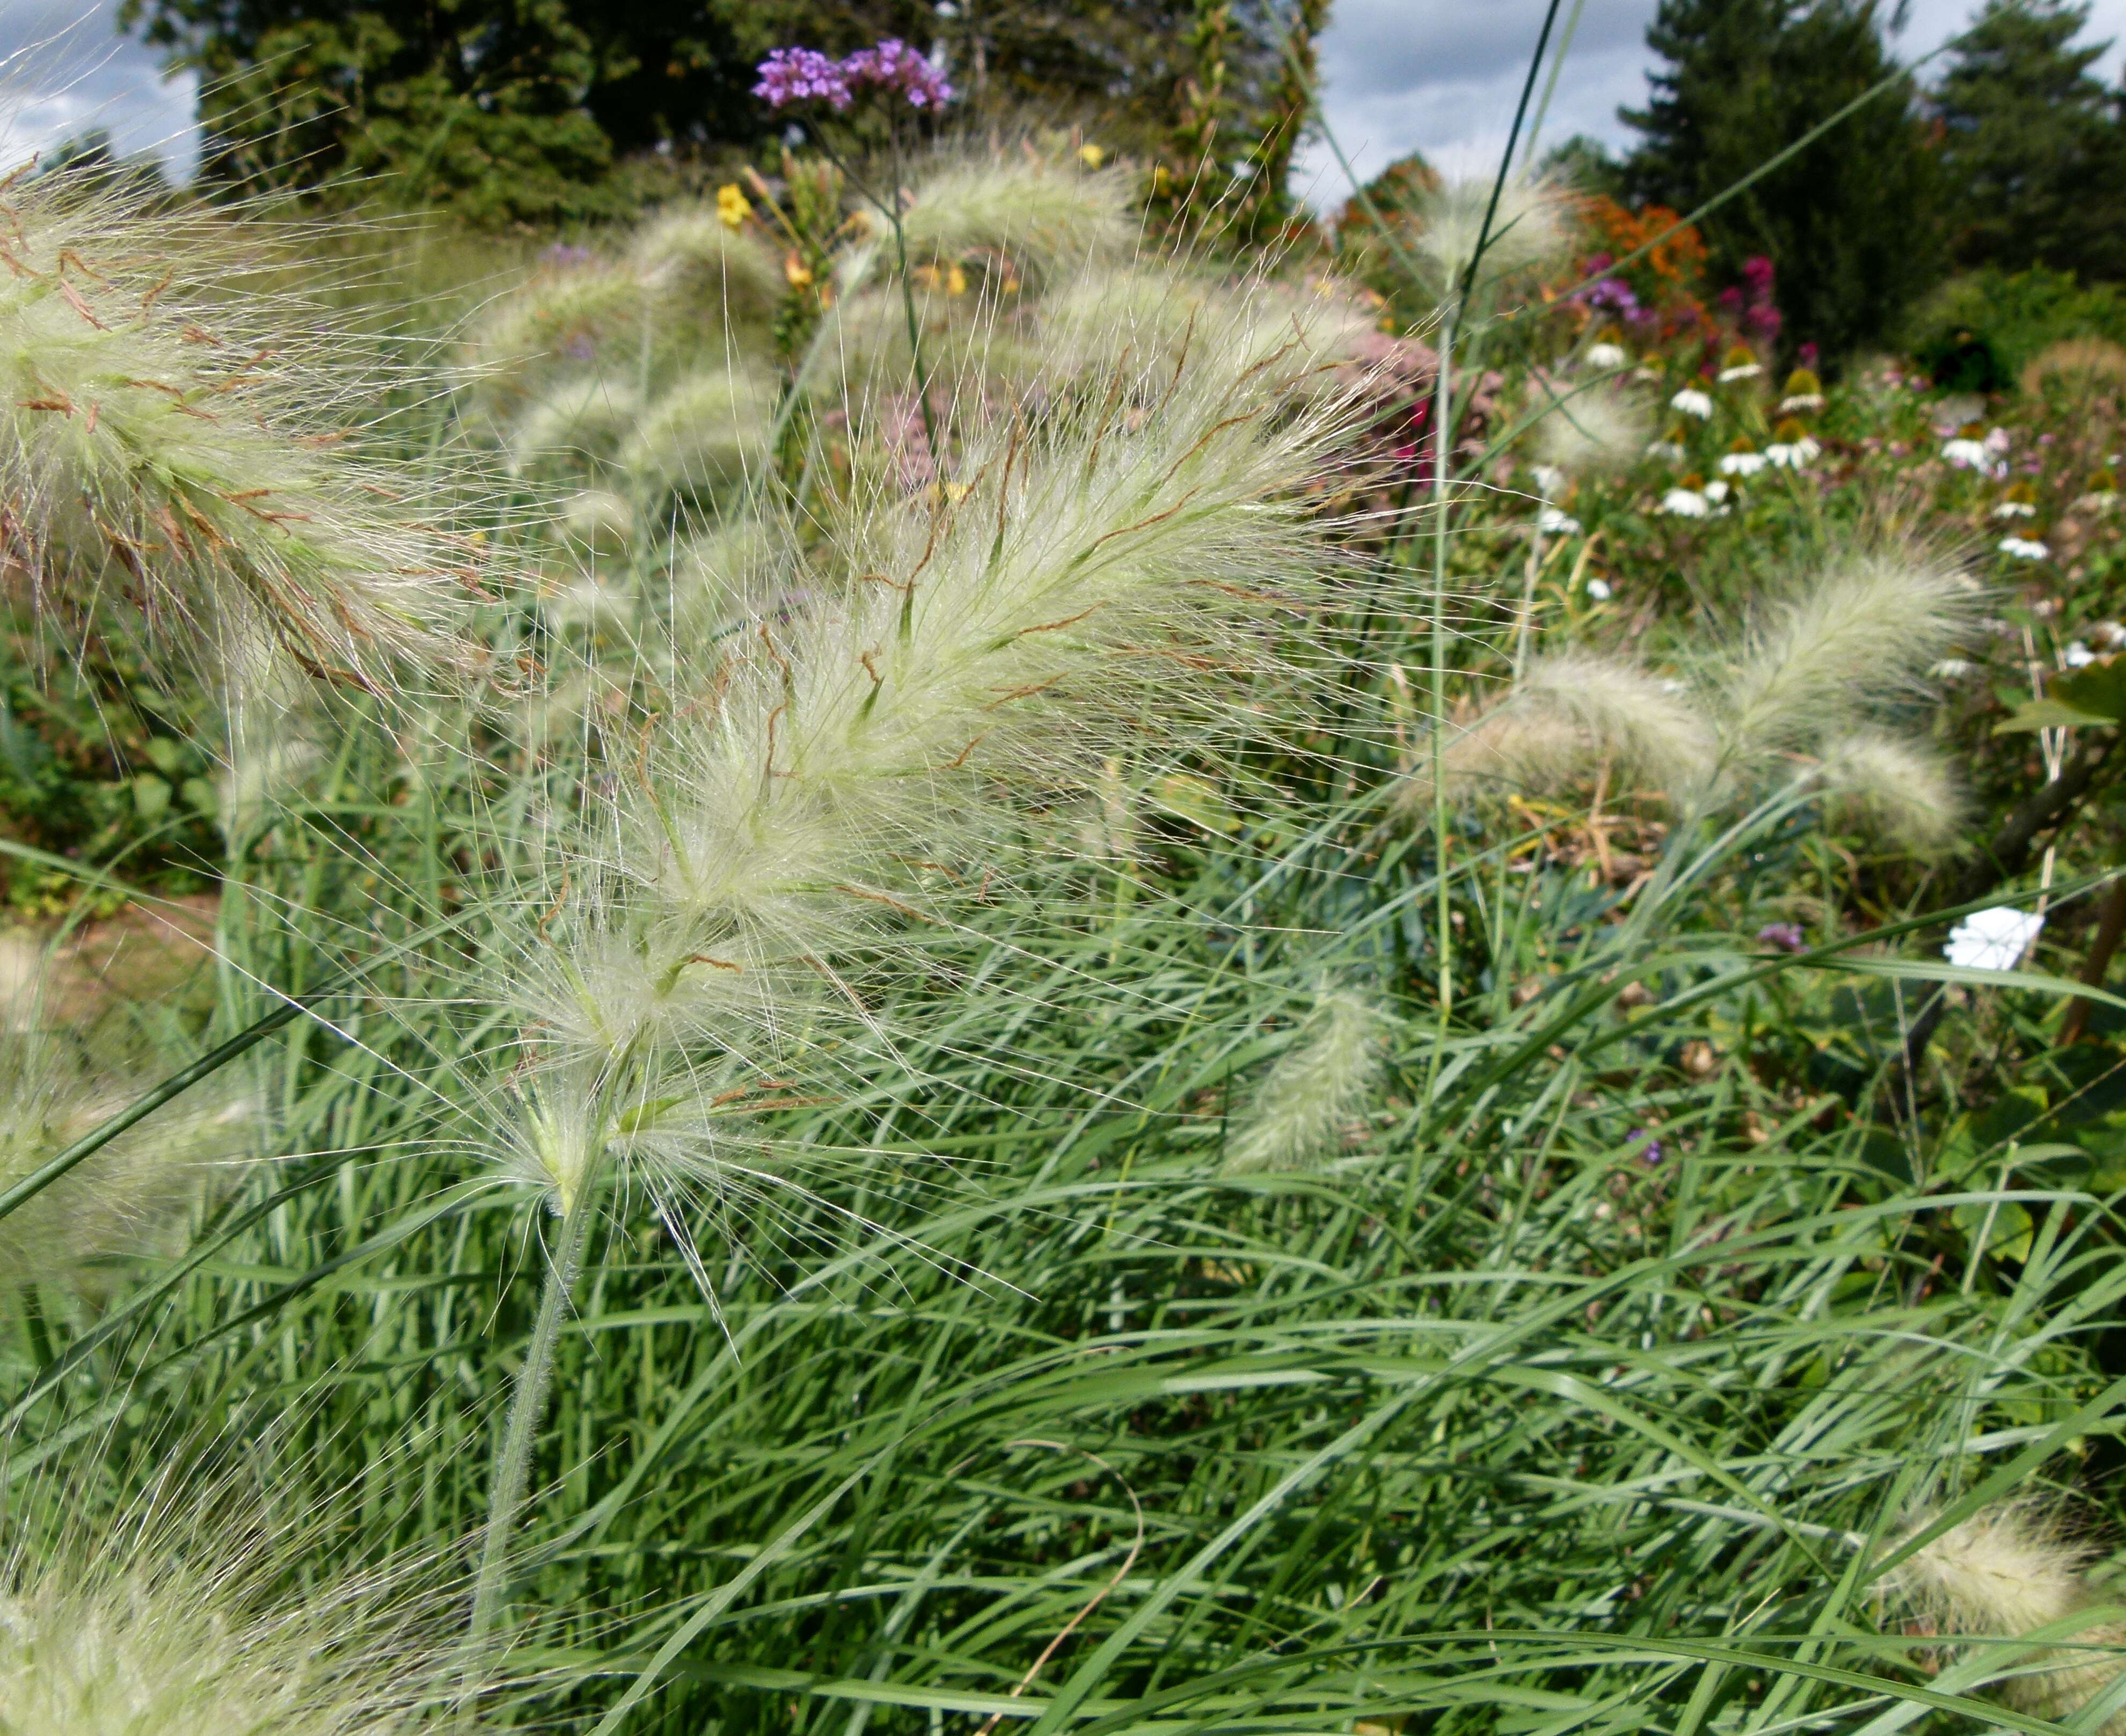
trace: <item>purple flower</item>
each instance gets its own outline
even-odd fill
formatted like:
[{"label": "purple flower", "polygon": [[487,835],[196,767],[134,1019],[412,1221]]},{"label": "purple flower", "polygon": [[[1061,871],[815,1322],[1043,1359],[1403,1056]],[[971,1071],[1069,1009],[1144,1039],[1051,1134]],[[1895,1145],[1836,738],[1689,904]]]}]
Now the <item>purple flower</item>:
[{"label": "purple flower", "polygon": [[1648,1167],[1657,1165],[1662,1159],[1662,1148],[1660,1140],[1648,1137],[1648,1129],[1635,1127],[1628,1136],[1628,1140],[1635,1140],[1644,1138],[1647,1142],[1640,1156],[1641,1161]]},{"label": "purple flower", "polygon": [[567,269],[586,266],[593,262],[595,256],[589,248],[558,242],[545,248],[539,256],[541,263],[555,268]]},{"label": "purple flower", "polygon": [[1759,930],[1756,938],[1760,944],[1778,947],[1797,953],[1809,950],[1807,940],[1800,925],[1791,922],[1774,922]]},{"label": "purple flower", "polygon": [[952,88],[923,55],[899,39],[886,38],[873,47],[850,55],[840,64],[840,73],[851,86],[873,85],[887,92],[902,95],[912,107],[935,109],[952,99]]},{"label": "purple flower", "polygon": [[816,50],[802,47],[774,50],[757,68],[760,77],[752,92],[775,108],[807,100],[824,100],[837,111],[848,110],[853,98],[846,68]]}]

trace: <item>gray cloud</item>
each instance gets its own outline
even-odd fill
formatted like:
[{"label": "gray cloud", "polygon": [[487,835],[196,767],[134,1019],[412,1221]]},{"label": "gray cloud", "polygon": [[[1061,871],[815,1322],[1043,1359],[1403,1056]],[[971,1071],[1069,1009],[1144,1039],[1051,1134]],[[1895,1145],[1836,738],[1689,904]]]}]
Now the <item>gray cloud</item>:
[{"label": "gray cloud", "polygon": [[[1547,0],[1339,0],[1320,46],[1324,109],[1335,138],[1362,179],[1414,149],[1451,170],[1495,163],[1508,132]],[[1615,146],[1628,146],[1634,134],[1617,118],[1618,107],[1643,103],[1652,57],[1643,43],[1657,0],[1587,0],[1542,133],[1547,144],[1580,132]],[[1979,0],[1911,0],[1907,26],[1894,43],[1900,57],[1916,60],[1965,27]],[[1349,184],[1325,144],[1316,143],[1301,154],[1293,185],[1318,209],[1330,209],[1348,196]],[[2099,70],[2115,80],[2126,54],[2126,0],[2095,0],[2086,40],[2114,40]]]},{"label": "gray cloud", "polygon": [[188,177],[196,164],[196,83],[189,76],[165,81],[155,53],[116,31],[116,0],[0,0],[0,158],[10,163],[102,126],[122,152],[158,153],[174,175]]}]

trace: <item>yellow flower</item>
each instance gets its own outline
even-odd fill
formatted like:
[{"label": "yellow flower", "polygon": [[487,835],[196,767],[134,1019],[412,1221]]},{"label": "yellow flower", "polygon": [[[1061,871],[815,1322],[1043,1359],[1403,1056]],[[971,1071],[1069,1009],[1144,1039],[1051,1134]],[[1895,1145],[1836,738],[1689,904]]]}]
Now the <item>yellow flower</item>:
[{"label": "yellow flower", "polygon": [[753,207],[736,184],[725,184],[719,188],[716,197],[717,216],[725,226],[735,233],[745,220],[753,215]]},{"label": "yellow flower", "polygon": [[1087,169],[1095,171],[1100,168],[1104,160],[1104,152],[1101,147],[1093,144],[1085,144],[1080,147],[1077,153],[1080,160]]},{"label": "yellow flower", "polygon": [[814,274],[806,267],[796,251],[792,250],[787,253],[783,267],[786,280],[791,287],[801,290],[810,286],[814,281]]},{"label": "yellow flower", "polygon": [[966,273],[961,265],[956,262],[950,266],[947,275],[946,284],[947,293],[954,297],[962,295],[966,292],[967,282]]}]

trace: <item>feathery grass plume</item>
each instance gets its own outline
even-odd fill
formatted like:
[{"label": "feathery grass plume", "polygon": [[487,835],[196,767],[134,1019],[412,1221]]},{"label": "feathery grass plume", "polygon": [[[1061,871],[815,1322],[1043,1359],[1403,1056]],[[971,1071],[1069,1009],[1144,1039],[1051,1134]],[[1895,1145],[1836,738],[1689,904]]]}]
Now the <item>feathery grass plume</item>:
[{"label": "feathery grass plume", "polygon": [[312,1554],[333,1501],[295,1502],[252,1474],[192,1465],[182,1452],[149,1490],[111,1514],[106,1489],[86,1502],[65,1486],[40,1488],[0,1536],[0,1729],[46,1736],[388,1736],[471,1729],[463,1669],[449,1672],[437,1629],[442,1602],[427,1576],[401,1563],[323,1580]]},{"label": "feathery grass plume", "polygon": [[1105,417],[975,429],[961,459],[964,492],[913,500],[882,491],[839,520],[809,592],[725,640],[717,667],[692,670],[706,687],[645,735],[635,770],[576,851],[565,898],[527,899],[550,916],[503,988],[540,1061],[602,1095],[602,1136],[647,1135],[652,1054],[683,1050],[712,1095],[789,1072],[792,1046],[850,993],[848,974],[914,923],[945,920],[955,880],[971,889],[997,861],[999,823],[1013,790],[1053,794],[1084,788],[1108,756],[1231,725],[1264,727],[1230,697],[1251,675],[1281,667],[1273,632],[1281,618],[1328,595],[1338,563],[1294,492],[1318,471],[1342,418],[1328,408],[1273,417],[1212,332],[1187,370],[1157,361],[1127,417],[1119,388]]},{"label": "feathery grass plume", "polygon": [[1484,222],[1491,206],[1495,182],[1491,176],[1445,180],[1413,189],[1409,206],[1416,227],[1410,249],[1429,270],[1432,287],[1443,294],[1457,291],[1475,259],[1481,236],[1485,247],[1475,282],[1480,286],[1540,268],[1559,257],[1571,241],[1564,197],[1557,187],[1540,177],[1512,177],[1500,190],[1487,234]]},{"label": "feathery grass plume", "polygon": [[[1443,754],[1443,771],[1451,793],[1552,792],[1606,765],[1617,785],[1643,785],[1676,800],[1700,787],[1712,776],[1717,762],[1717,736],[1713,722],[1680,686],[1618,658],[1576,649],[1533,661],[1521,681],[1488,707],[1472,727],[1450,739]],[[1432,810],[1432,779],[1422,770],[1406,781],[1399,800],[1405,814],[1420,818]]]},{"label": "feathery grass plume", "polygon": [[1388,1017],[1373,998],[1353,990],[1325,988],[1292,1043],[1252,1096],[1229,1139],[1225,1168],[1231,1173],[1305,1168],[1323,1163],[1338,1154],[1350,1123],[1364,1112],[1384,1069]]},{"label": "feathery grass plume", "polygon": [[1883,705],[1920,694],[1925,670],[1949,650],[1972,612],[1974,588],[1951,563],[1916,546],[1884,542],[1859,546],[1826,562],[1802,588],[1754,620],[1719,687],[1724,757],[1737,768],[1775,752],[1816,741]]},{"label": "feathery grass plume", "polygon": [[621,446],[618,459],[648,521],[657,523],[676,508],[691,519],[757,472],[763,462],[774,401],[773,389],[750,373],[730,368],[702,370],[680,380],[652,403]]},{"label": "feathery grass plume", "polygon": [[2085,390],[2113,389],[2126,384],[2126,347],[2101,337],[2084,337],[2059,341],[2049,345],[2024,366],[2018,380],[2024,394],[2036,396],[2052,382]]},{"label": "feathery grass plume", "polygon": [[1955,838],[1963,808],[1946,760],[1931,748],[1881,729],[1863,728],[1832,739],[1820,749],[1820,778],[1834,808],[1892,845],[1916,854],[1939,849]]},{"label": "feathery grass plume", "polygon": [[126,595],[156,624],[188,630],[202,641],[269,630],[309,672],[374,688],[402,663],[439,663],[457,654],[453,624],[475,567],[472,545],[429,521],[446,506],[430,484],[346,447],[339,417],[353,411],[375,381],[333,375],[355,359],[299,300],[254,290],[271,258],[242,223],[139,207],[65,174],[26,180],[19,169],[0,191],[0,368],[7,384],[0,404],[0,552],[40,597],[82,606],[104,592]]},{"label": "feathery grass plume", "polygon": [[518,1031],[519,1062],[495,1092],[508,1132],[504,1168],[539,1186],[564,1220],[497,1461],[472,1624],[477,1639],[494,1623],[566,1299],[574,1290],[599,1186],[615,1166],[647,1191],[711,1301],[688,1205],[711,1206],[735,1256],[745,1224],[773,1210],[834,1154],[763,1151],[744,1134],[745,1117],[821,1080],[861,1079],[891,1046],[863,995],[933,949],[920,931],[949,936],[959,900],[980,898],[1009,858],[1024,795],[1053,800],[1094,786],[1106,759],[1269,726],[1244,700],[1250,678],[1298,669],[1280,651],[1280,628],[1336,594],[1343,564],[1303,493],[1326,469],[1347,413],[1322,406],[1280,415],[1214,341],[1189,367],[1116,384],[1103,414],[975,424],[962,441],[959,484],[909,497],[882,491],[853,504],[819,558],[820,587],[726,636],[717,666],[683,658],[671,716],[646,722],[631,767],[577,840],[554,854],[551,884],[526,888],[523,930],[486,998]]},{"label": "feathery grass plume", "polygon": [[563,502],[551,531],[560,541],[591,555],[608,557],[623,554],[635,538],[638,528],[635,507],[624,498],[605,489],[583,490]]},{"label": "feathery grass plume", "polygon": [[1236,291],[1178,267],[1142,262],[1131,267],[1086,272],[1043,301],[1038,310],[1045,346],[1041,365],[1055,382],[1112,380],[1120,370],[1152,380],[1149,361],[1181,366],[1198,343],[1216,343],[1226,349],[1226,363],[1237,371],[1257,370],[1266,391],[1282,395],[1303,387],[1335,398],[1350,389],[1348,371],[1371,361],[1378,338],[1374,314],[1333,284],[1316,292],[1264,279]]},{"label": "feathery grass plume", "polygon": [[505,427],[528,402],[563,384],[591,375],[631,384],[638,380],[652,334],[653,303],[635,274],[612,262],[599,262],[541,272],[494,305],[475,328],[470,339],[467,388],[475,408],[497,425]]},{"label": "feathery grass plume", "polygon": [[712,205],[704,205],[663,214],[640,230],[628,248],[627,262],[656,308],[669,318],[707,322],[719,341],[729,333],[764,337],[787,290],[781,257],[765,240],[748,230],[732,230]]},{"label": "feathery grass plume", "polygon": [[[12,1282],[57,1283],[93,1293],[105,1286],[116,1266],[158,1251],[194,1207],[253,1152],[257,1106],[225,1083],[217,1092],[204,1088],[131,1129],[0,1220],[0,1268]],[[139,1075],[160,1059],[141,1035],[122,1039],[57,1022],[48,966],[41,962],[34,973],[14,984],[0,1038],[0,1190],[13,1186],[121,1110],[137,1096]]]},{"label": "feathery grass plume", "polygon": [[1623,470],[1638,462],[1644,454],[1652,425],[1652,408],[1642,396],[1610,383],[1560,394],[1533,431],[1535,451],[1540,461],[1575,476]]},{"label": "feathery grass plume", "polygon": [[912,266],[966,264],[980,255],[990,255],[997,281],[984,286],[993,295],[1021,287],[1038,295],[1072,274],[1126,258],[1139,237],[1130,182],[1119,169],[1088,172],[1078,163],[1034,156],[996,153],[947,165],[919,181],[901,221]]},{"label": "feathery grass plume", "polygon": [[[1918,1550],[1890,1575],[1889,1587],[1925,1617],[1941,1636],[2012,1639],[2090,1609],[2119,1601],[2089,1583],[2086,1572],[2095,1552],[2066,1536],[2057,1517],[2029,1502],[2010,1502],[1982,1509]],[[2096,1621],[2067,1644],[2001,1663],[2016,1672],[1994,1685],[2001,1699],[2013,1710],[2056,1720],[2069,1718],[2115,1681],[2126,1663],[2126,1654],[2096,1649],[2126,1647],[2126,1620]],[[2126,1734],[2126,1710],[2119,1710],[2097,1727],[2102,1736]]]},{"label": "feathery grass plume", "polygon": [[599,375],[565,378],[528,405],[510,428],[508,441],[510,469],[517,476],[557,479],[609,472],[615,466],[618,448],[639,423],[643,413],[642,399],[632,387]]}]

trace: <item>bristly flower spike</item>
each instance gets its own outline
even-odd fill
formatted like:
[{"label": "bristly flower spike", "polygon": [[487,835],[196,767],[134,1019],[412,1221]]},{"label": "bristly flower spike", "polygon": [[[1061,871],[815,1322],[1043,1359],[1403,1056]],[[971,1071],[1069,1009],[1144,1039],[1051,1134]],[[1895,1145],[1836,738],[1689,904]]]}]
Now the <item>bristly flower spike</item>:
[{"label": "bristly flower spike", "polygon": [[105,592],[129,596],[158,627],[186,630],[208,643],[265,629],[311,674],[381,691],[406,664],[437,665],[461,655],[453,623],[469,595],[482,592],[480,545],[438,525],[432,487],[357,454],[329,413],[350,407],[356,394],[326,365],[349,360],[287,300],[248,292],[243,277],[262,267],[241,224],[155,214],[61,174],[27,180],[18,169],[0,198],[0,552],[44,600],[81,607]]}]

